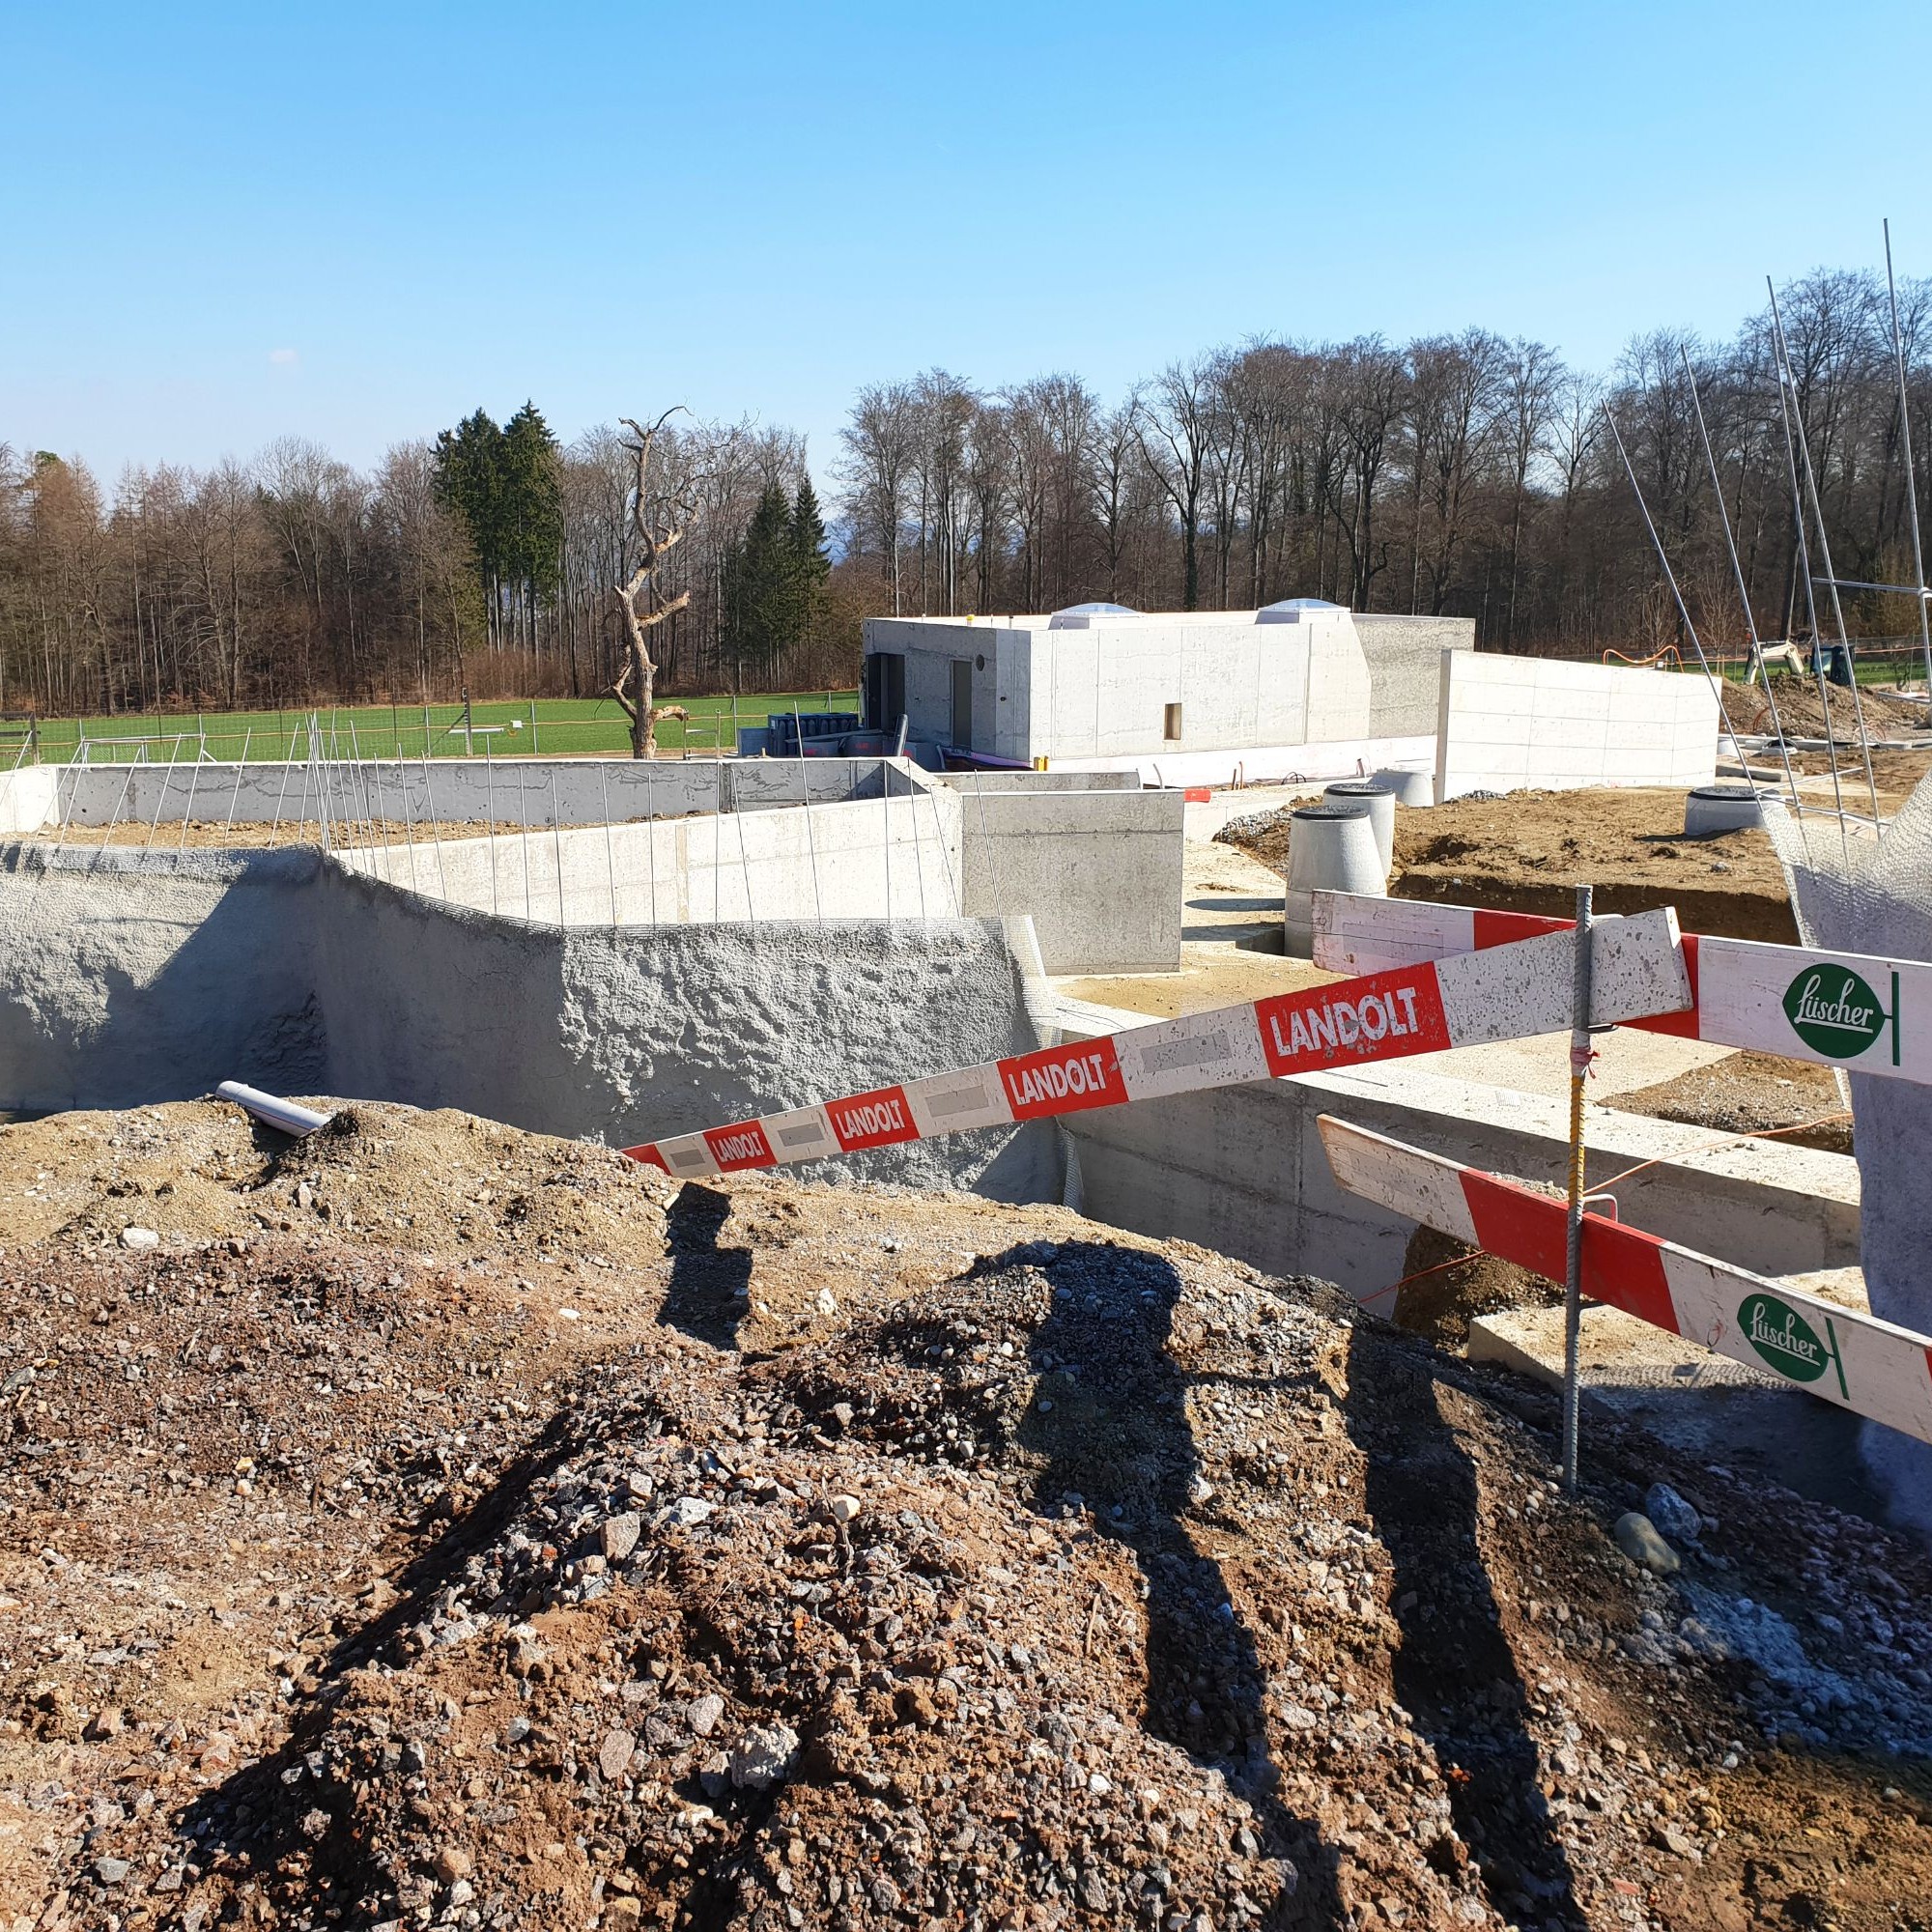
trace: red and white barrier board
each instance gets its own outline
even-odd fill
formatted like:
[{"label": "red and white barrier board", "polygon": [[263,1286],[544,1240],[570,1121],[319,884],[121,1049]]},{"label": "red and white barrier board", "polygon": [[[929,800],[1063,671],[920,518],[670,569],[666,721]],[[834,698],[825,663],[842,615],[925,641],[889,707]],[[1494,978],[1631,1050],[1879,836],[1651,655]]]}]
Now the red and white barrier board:
[{"label": "red and white barrier board", "polygon": [[[1932,963],[1688,934],[1682,942],[1695,1000],[1688,1011],[1635,1019],[1637,1027],[1882,1076],[1932,1083]],[[1517,944],[1533,935],[1570,929],[1568,921],[1424,902],[1319,892],[1313,895],[1314,962],[1331,971],[1371,974]]]},{"label": "red and white barrier board", "polygon": [[[1586,1213],[1581,1252],[1582,1293],[1756,1369],[1765,1370],[1836,1405],[1922,1439],[1932,1440],[1932,1339],[1861,1315],[1597,1215]],[[1565,1202],[1325,1116],[1317,1122],[1333,1175],[1341,1188],[1496,1256],[1560,1282],[1567,1272]]]},{"label": "red and white barrier board", "polygon": [[[1466,957],[1445,958],[1065,1045],[626,1150],[630,1156],[684,1179],[760,1168],[1194,1091],[1533,1035],[1570,1025],[1574,941],[1562,933],[1531,937]],[[1665,910],[1598,923],[1593,932],[1593,1024],[1609,1024],[1687,1007],[1692,995],[1673,913]]]}]

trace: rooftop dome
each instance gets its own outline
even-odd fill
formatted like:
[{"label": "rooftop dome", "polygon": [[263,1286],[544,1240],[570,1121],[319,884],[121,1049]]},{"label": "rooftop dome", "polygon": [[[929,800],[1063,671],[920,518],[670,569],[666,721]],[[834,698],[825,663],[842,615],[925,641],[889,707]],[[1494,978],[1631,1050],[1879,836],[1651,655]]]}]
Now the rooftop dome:
[{"label": "rooftop dome", "polygon": [[1048,628],[1087,628],[1093,618],[1142,614],[1128,607],[1102,601],[1083,603],[1055,611],[1050,616]]},{"label": "rooftop dome", "polygon": [[1256,620],[1260,624],[1299,622],[1305,613],[1347,611],[1347,607],[1328,600],[1313,597],[1296,597],[1274,602],[1257,611]]}]

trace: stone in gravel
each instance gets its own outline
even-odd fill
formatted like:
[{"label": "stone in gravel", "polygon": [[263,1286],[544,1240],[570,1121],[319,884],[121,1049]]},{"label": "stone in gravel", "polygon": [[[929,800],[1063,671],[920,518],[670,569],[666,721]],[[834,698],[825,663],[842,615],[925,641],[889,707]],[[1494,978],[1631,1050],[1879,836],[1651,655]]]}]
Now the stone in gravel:
[{"label": "stone in gravel", "polygon": [[632,1732],[619,1728],[611,1731],[604,1739],[599,1750],[599,1769],[606,1782],[612,1782],[621,1777],[630,1763],[636,1747],[636,1740]]},{"label": "stone in gravel", "polygon": [[450,1883],[467,1877],[473,1868],[473,1861],[467,1852],[455,1845],[443,1845],[437,1853],[433,1867],[438,1877]]},{"label": "stone in gravel", "polygon": [[131,1861],[123,1858],[105,1857],[96,1861],[94,1869],[97,1878],[102,1886],[117,1886],[126,1880],[131,1868]]},{"label": "stone in gravel", "polygon": [[715,1505],[697,1496],[688,1495],[678,1498],[672,1509],[672,1520],[681,1526],[694,1527],[704,1523],[715,1511]]},{"label": "stone in gravel", "polygon": [[732,1787],[763,1792],[781,1781],[790,1772],[799,1745],[798,1734],[791,1727],[781,1724],[750,1730],[729,1754],[728,1767]]},{"label": "stone in gravel", "polygon": [[639,1923],[641,1916],[641,1904],[635,1896],[621,1895],[608,1902],[605,1911],[606,1918],[619,1925]]},{"label": "stone in gravel", "polygon": [[1644,1500],[1644,1512],[1662,1534],[1675,1542],[1693,1542],[1700,1536],[1703,1525],[1697,1510],[1669,1486],[1660,1482],[1649,1488]]},{"label": "stone in gravel", "polygon": [[298,1824],[301,1833],[312,1841],[318,1841],[327,1834],[331,1822],[329,1812],[320,1807],[314,1807],[305,1813]]},{"label": "stone in gravel", "polygon": [[707,1693],[692,1702],[689,1712],[689,1722],[694,1733],[700,1738],[710,1736],[723,1716],[725,1708],[724,1699],[716,1693]]},{"label": "stone in gravel", "polygon": [[110,1739],[120,1734],[124,1726],[123,1715],[118,1707],[106,1706],[96,1713],[86,1728],[85,1737],[97,1741]]},{"label": "stone in gravel", "polygon": [[136,1225],[129,1225],[123,1229],[121,1238],[123,1245],[128,1249],[138,1251],[155,1249],[159,1245],[160,1237],[156,1231]]},{"label": "stone in gravel", "polygon": [[1664,1539],[1648,1517],[1638,1512],[1628,1512],[1617,1520],[1613,1533],[1618,1546],[1632,1561],[1659,1576],[1674,1575],[1681,1567],[1679,1555]]},{"label": "stone in gravel", "polygon": [[621,1561],[629,1557],[637,1547],[642,1528],[641,1519],[637,1512],[626,1512],[607,1520],[602,1526],[601,1541],[604,1556],[614,1561]]},{"label": "stone in gravel", "polygon": [[831,1498],[829,1508],[833,1519],[839,1523],[849,1523],[861,1514],[862,1504],[858,1498],[848,1493],[840,1493]]}]

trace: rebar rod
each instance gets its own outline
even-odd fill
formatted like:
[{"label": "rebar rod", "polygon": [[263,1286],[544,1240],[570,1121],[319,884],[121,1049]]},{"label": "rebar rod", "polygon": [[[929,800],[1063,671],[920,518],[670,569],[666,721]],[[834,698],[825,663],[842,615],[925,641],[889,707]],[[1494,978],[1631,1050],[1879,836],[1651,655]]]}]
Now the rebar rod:
[{"label": "rebar rod", "polygon": [[[1764,680],[1765,692],[1778,744],[1794,813],[1802,815],[1802,806],[1789,749],[1772,691],[1770,670],[1763,661],[1762,646],[1738,552],[1696,382],[1686,348],[1679,348],[1690,385],[1694,413],[1722,527],[1727,553],[1740,597],[1752,659]],[[1749,767],[1745,764],[1743,775],[1749,783]]]}]

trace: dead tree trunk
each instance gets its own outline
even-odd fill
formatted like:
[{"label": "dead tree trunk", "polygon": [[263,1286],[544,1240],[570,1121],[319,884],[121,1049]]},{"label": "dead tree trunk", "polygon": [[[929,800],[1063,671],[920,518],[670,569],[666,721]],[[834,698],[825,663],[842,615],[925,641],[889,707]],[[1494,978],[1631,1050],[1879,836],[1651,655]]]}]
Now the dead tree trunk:
[{"label": "dead tree trunk", "polygon": [[[639,547],[639,563],[626,582],[612,588],[624,620],[626,661],[610,692],[629,718],[633,758],[654,757],[656,724],[663,717],[689,718],[684,707],[654,703],[654,685],[658,668],[649,648],[651,632],[691,603],[689,590],[665,601],[656,578],[666,556],[686,533],[681,521],[663,531],[652,530],[647,512],[648,468],[654,440],[674,410],[666,412],[648,432],[630,419],[621,419],[637,440],[630,447],[636,463],[636,480],[631,511],[633,530]],[[671,506],[688,515],[688,504]]]}]

